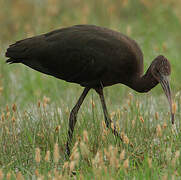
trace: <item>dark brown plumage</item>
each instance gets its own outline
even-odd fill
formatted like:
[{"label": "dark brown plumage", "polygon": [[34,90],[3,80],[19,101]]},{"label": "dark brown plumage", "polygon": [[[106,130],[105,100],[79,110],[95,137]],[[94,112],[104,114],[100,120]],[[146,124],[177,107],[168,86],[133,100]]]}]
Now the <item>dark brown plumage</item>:
[{"label": "dark brown plumage", "polygon": [[[170,108],[172,116],[172,123],[174,123],[174,117],[172,111],[172,103],[169,82],[167,78],[170,74],[170,70],[171,70],[169,61],[163,56],[159,56],[155,58],[144,75],[143,74],[143,56],[139,47],[135,41],[120,33],[109,29],[91,25],[77,25],[71,27],[59,29],[48,33],[19,41],[11,45],[7,50],[6,55],[9,59],[6,61],[9,63],[22,63],[36,70],[69,82],[78,83],[85,88],[77,103],[71,112],[69,122],[69,128],[67,146],[67,154],[70,155],[69,145],[71,141],[78,111],[85,97],[90,89],[92,88],[96,90],[100,97],[104,113],[106,125],[110,128],[111,121],[109,117],[104,99],[103,90],[104,86],[110,86],[118,83],[122,83],[139,92],[147,92],[161,82],[162,86],[170,104]],[[119,135],[115,128],[112,132],[116,135]]]}]

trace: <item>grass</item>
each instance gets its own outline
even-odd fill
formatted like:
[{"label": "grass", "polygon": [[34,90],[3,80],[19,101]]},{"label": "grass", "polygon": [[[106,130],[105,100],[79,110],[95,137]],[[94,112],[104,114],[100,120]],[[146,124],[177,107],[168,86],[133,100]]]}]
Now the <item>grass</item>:
[{"label": "grass", "polygon": [[[98,1],[94,0],[84,2],[77,0],[68,1],[48,0],[43,3],[36,1],[6,1],[0,0],[1,8],[0,17],[1,23],[0,46],[2,50],[0,56],[0,163],[0,179],[26,179],[31,178],[52,179],[53,177],[63,179],[158,179],[181,179],[181,161],[180,150],[181,146],[180,105],[181,100],[179,75],[181,66],[179,62],[180,58],[180,28],[181,16],[179,8],[181,3],[169,0],[154,0],[150,3],[144,0],[131,2],[127,0],[121,1]],[[17,40],[37,34],[43,33],[56,28],[80,23],[95,24],[112,28],[127,34],[139,43],[144,53],[145,72],[154,57],[163,53],[170,61],[172,66],[171,83],[176,110],[176,121],[177,133],[173,130],[170,120],[168,104],[160,85],[147,94],[140,94],[122,85],[116,85],[104,89],[108,109],[112,119],[116,124],[123,137],[124,143],[116,138],[105,127],[103,115],[100,102],[96,94],[92,89],[80,110],[74,134],[71,158],[67,161],[64,157],[64,153],[67,135],[69,113],[83,89],[78,85],[70,84],[34,71],[20,64],[10,65],[5,64],[4,52],[9,44]]]}]

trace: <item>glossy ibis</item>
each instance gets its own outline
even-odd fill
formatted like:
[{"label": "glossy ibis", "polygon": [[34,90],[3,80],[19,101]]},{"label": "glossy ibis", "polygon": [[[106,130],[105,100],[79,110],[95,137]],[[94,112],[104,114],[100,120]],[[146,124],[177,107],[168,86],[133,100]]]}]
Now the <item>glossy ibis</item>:
[{"label": "glossy ibis", "polygon": [[[10,46],[7,50],[6,55],[9,59],[5,62],[10,63],[22,63],[36,70],[46,74],[51,75],[57,78],[62,79],[68,82],[77,83],[84,87],[84,90],[70,114],[69,123],[68,137],[66,149],[69,156],[70,152],[69,146],[72,140],[72,137],[78,111],[87,94],[92,87],[99,95],[101,101],[104,114],[105,122],[109,129],[111,125],[111,120],[109,117],[104,98],[103,89],[104,87],[113,85],[118,83],[122,83],[135,90],[142,93],[147,92],[160,83],[169,101],[171,114],[172,123],[174,123],[174,115],[172,112],[172,103],[170,87],[168,77],[170,75],[171,69],[169,61],[162,55],[157,56],[152,62],[145,74],[143,74],[143,57],[142,52],[137,43],[128,37],[118,32],[105,28],[92,25],[76,25],[74,26],[60,29],[44,34],[18,41]],[[113,133],[118,136],[118,132],[114,128]]]}]

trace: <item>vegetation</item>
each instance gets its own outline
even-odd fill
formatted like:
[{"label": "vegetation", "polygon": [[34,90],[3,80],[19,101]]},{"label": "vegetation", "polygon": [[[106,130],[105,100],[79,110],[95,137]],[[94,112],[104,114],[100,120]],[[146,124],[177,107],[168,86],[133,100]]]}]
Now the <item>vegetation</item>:
[{"label": "vegetation", "polygon": [[[181,5],[180,1],[168,0],[139,0],[135,1],[127,0],[118,1],[114,0],[110,1],[106,0],[99,1],[95,0],[88,1],[74,0],[48,0],[44,1],[30,0],[0,0],[0,19],[1,23],[0,44],[1,49],[0,60],[0,179],[26,179],[30,178],[51,179],[96,179],[181,179],[181,159],[180,152],[181,144],[180,105],[181,99],[179,77],[181,66],[179,62],[181,58],[180,51]],[[112,119],[121,133],[124,143],[114,137],[110,131],[105,128],[101,106],[96,93],[92,90],[86,99],[79,113],[73,140],[71,157],[67,160],[64,155],[65,146],[67,135],[69,113],[82,91],[80,86],[68,83],[32,70],[20,64],[6,65],[4,54],[7,46],[17,40],[46,32],[57,28],[83,23],[105,26],[127,34],[138,42],[144,53],[144,64],[146,70],[152,59],[161,53],[170,60],[172,66],[171,85],[173,93],[174,104],[173,105],[176,117],[176,130],[172,126],[170,120],[169,109],[167,101],[159,85],[147,94],[140,94],[122,85],[116,85],[105,89],[106,102]]]}]

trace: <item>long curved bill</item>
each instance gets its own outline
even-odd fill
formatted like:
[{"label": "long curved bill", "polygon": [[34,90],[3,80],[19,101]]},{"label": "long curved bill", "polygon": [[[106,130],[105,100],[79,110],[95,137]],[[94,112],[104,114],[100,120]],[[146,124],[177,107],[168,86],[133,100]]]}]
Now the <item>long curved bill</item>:
[{"label": "long curved bill", "polygon": [[170,87],[169,78],[170,77],[162,75],[161,77],[163,78],[160,79],[160,83],[164,91],[169,103],[170,108],[171,118],[172,124],[174,124],[174,114],[172,108],[172,99]]}]

